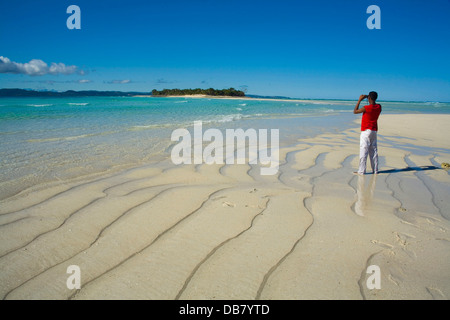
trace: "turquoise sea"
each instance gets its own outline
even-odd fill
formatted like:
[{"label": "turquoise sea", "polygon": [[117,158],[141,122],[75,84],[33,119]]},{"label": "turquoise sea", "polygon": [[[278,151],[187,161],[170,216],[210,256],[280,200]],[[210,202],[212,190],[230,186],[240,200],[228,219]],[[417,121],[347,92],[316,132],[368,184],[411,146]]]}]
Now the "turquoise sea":
[{"label": "turquoise sea", "polygon": [[[68,179],[85,175],[154,162],[166,158],[173,143],[170,139],[172,131],[178,128],[191,129],[195,120],[203,121],[204,128],[213,127],[221,129],[232,128],[280,129],[280,146],[286,146],[301,138],[313,136],[325,132],[334,132],[357,126],[353,121],[359,118],[351,113],[356,101],[326,100],[288,101],[238,99],[123,97],[80,97],[76,98],[0,98],[0,200],[16,194],[27,188],[40,183]],[[428,102],[381,102],[384,113],[450,113],[450,103]]]}]

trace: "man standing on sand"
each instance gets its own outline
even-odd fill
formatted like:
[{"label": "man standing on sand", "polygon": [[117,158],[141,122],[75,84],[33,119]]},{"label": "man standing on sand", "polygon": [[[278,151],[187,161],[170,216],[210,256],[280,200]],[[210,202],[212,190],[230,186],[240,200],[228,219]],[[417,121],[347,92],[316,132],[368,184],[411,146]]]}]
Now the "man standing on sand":
[{"label": "man standing on sand", "polygon": [[[360,147],[360,155],[359,168],[356,174],[363,175],[366,171],[367,156],[369,155],[371,163],[372,170],[374,174],[378,174],[378,162],[377,139],[377,132],[378,130],[377,121],[382,109],[381,105],[376,103],[376,100],[378,96],[377,92],[373,91],[366,95],[361,95],[352,113],[357,114],[363,113],[361,124]],[[369,104],[361,108],[359,108],[361,101],[368,98]]]}]

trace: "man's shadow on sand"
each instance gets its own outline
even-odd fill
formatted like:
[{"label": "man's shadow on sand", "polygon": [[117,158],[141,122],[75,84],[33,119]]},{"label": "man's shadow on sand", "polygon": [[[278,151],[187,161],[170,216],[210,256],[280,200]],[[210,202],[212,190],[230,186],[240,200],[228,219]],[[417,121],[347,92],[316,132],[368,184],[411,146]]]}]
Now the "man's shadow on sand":
[{"label": "man's shadow on sand", "polygon": [[[364,216],[368,209],[372,201],[374,194],[376,184],[377,176],[379,176],[374,174],[370,179],[368,185],[366,183],[366,179],[369,179],[364,175],[359,175],[358,177],[356,194],[357,198],[354,205],[354,212],[360,216]],[[385,173],[387,174],[392,173],[404,172],[415,171],[424,171],[442,169],[442,168],[435,166],[420,166],[416,167],[408,167],[400,169],[394,169],[382,170],[378,172],[378,174]]]},{"label": "man's shadow on sand", "polygon": [[435,166],[420,166],[418,167],[408,167],[400,169],[394,169],[382,170],[378,171],[379,174],[388,173],[406,172],[411,171],[424,171],[433,170],[442,169],[442,168]]}]

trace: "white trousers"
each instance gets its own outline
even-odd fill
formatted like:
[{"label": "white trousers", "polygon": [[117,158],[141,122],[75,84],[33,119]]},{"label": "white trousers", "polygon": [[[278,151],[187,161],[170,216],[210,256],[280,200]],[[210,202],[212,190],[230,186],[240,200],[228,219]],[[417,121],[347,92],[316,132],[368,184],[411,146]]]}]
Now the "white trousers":
[{"label": "white trousers", "polygon": [[366,170],[367,156],[369,156],[371,164],[372,169],[374,173],[378,173],[378,162],[377,139],[377,131],[373,131],[368,129],[369,130],[362,131],[360,137],[360,160],[359,165],[358,174],[365,174]]}]

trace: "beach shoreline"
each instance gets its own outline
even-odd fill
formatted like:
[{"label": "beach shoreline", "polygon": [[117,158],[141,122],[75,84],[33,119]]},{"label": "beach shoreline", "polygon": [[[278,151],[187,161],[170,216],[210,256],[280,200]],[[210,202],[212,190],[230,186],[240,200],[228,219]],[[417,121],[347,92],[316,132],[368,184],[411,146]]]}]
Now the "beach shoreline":
[{"label": "beach shoreline", "polygon": [[[3,299],[320,299],[448,299],[450,295],[450,236],[449,174],[439,164],[450,161],[450,141],[442,134],[450,121],[450,115],[383,115],[379,122],[380,175],[353,176],[358,161],[359,143],[358,123],[354,128],[300,139],[294,144],[280,149],[280,170],[276,176],[260,176],[258,166],[203,164],[174,166],[169,159],[90,178],[66,181],[2,200],[0,208],[0,271],[0,293]],[[81,290],[72,290],[67,287],[67,268],[73,264],[81,269]],[[381,273],[381,289],[370,289],[366,284],[369,275],[366,271],[371,264],[378,266]]]}]

